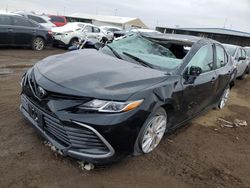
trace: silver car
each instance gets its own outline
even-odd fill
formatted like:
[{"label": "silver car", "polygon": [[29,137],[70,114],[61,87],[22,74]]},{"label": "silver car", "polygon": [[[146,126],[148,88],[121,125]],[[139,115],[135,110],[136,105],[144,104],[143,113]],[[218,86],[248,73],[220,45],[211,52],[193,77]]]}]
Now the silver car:
[{"label": "silver car", "polygon": [[244,47],[245,50],[247,55],[248,67],[248,73],[249,75],[250,67],[250,47]]},{"label": "silver car", "polygon": [[230,54],[234,62],[237,69],[237,75],[236,77],[240,79],[244,79],[249,72],[249,63],[247,57],[246,50],[242,47],[236,45],[224,44],[223,44],[228,53]]}]

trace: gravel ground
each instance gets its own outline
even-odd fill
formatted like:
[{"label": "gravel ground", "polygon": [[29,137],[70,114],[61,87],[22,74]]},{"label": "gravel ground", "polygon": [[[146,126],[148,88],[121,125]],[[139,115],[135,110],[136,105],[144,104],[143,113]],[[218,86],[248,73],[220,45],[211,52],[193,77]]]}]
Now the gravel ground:
[{"label": "gravel ground", "polygon": [[[26,69],[39,60],[53,54],[64,53],[64,50],[51,48],[41,52],[37,52],[27,49],[0,49],[0,56],[0,163],[0,187],[167,187],[175,188],[186,187],[250,187],[250,102],[250,76],[244,80],[237,80],[236,85],[232,90],[228,104],[223,110],[212,110],[207,112],[184,127],[179,129],[171,135],[164,138],[159,147],[153,152],[143,156],[133,157],[129,157],[111,166],[104,167],[89,171],[83,171],[79,169],[76,161],[72,159],[58,156],[43,144],[43,139],[35,132],[33,128],[22,119],[18,109],[20,102],[20,87],[19,83],[21,75]],[[231,122],[236,118],[248,121],[248,126],[235,128],[221,127],[218,118],[222,118]]]}]

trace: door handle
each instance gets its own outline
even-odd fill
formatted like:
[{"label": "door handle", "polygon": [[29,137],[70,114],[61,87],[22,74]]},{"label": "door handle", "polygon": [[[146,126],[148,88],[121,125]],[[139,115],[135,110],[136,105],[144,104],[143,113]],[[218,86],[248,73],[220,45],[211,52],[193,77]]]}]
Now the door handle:
[{"label": "door handle", "polygon": [[211,80],[212,85],[216,80],[216,77],[213,77]]},{"label": "door handle", "polygon": [[6,29],[9,31],[7,32],[12,32],[14,30],[11,28]]}]

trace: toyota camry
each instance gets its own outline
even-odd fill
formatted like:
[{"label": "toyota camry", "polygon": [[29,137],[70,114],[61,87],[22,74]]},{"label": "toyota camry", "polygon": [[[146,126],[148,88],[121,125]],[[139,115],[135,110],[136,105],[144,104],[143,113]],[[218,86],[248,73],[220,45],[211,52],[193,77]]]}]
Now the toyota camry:
[{"label": "toyota camry", "polygon": [[172,35],[154,33],[144,34],[137,33],[127,35],[109,44],[98,50],[90,49],[79,50],[49,57],[37,63],[24,74],[21,83],[22,87],[20,111],[35,129],[63,155],[96,164],[111,163],[125,156],[132,155],[145,154],[155,150],[163,138],[164,134],[179,127],[206,110],[213,108],[223,108],[227,102],[230,90],[234,83],[236,70],[229,56],[222,45],[218,42],[208,39],[191,36],[179,35]]}]

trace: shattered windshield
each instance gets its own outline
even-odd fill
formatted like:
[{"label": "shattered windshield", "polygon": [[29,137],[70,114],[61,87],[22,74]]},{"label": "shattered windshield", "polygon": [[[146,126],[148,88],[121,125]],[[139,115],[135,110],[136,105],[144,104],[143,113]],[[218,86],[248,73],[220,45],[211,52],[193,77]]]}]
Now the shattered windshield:
[{"label": "shattered windshield", "polygon": [[[182,63],[182,59],[186,54],[182,55],[181,57],[177,57],[171,50],[171,49],[155,41],[152,41],[146,38],[139,35],[133,35],[131,36],[127,36],[119,40],[114,41],[108,46],[110,47],[114,50],[121,56],[126,56],[135,60],[139,62],[142,62],[150,67],[161,70],[166,70],[171,71],[178,68]],[[182,50],[184,50],[184,47],[182,47]]]}]

